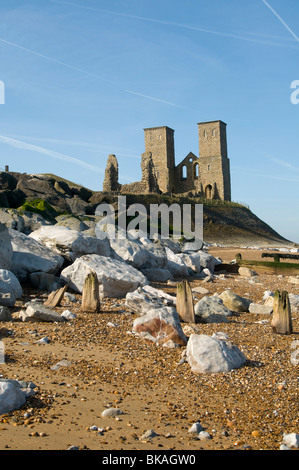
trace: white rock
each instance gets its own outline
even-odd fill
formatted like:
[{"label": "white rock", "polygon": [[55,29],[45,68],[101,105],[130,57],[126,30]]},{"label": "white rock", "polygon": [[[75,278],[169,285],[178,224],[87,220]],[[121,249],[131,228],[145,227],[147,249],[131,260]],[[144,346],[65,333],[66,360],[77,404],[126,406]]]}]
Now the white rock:
[{"label": "white rock", "polygon": [[151,439],[159,435],[154,431],[153,430],[149,430],[145,432],[140,438],[140,440],[144,440]]},{"label": "white rock", "polygon": [[27,307],[26,311],[20,311],[20,319],[24,322],[61,322],[66,321],[66,318],[54,311],[48,308],[43,305],[36,303],[30,303]]},{"label": "white rock", "polygon": [[195,334],[190,336],[187,346],[187,360],[193,372],[198,373],[206,373],[227,372],[233,369],[236,369],[242,366],[246,361],[245,357],[238,348],[230,343],[205,335],[197,335]]},{"label": "white rock", "polygon": [[204,251],[197,251],[199,252],[186,253],[182,253],[178,254],[178,256],[184,263],[184,264],[190,268],[193,266],[196,266],[197,272],[201,272],[202,269],[207,268],[212,273],[214,272],[215,266],[216,264],[220,264],[216,258],[209,254]]},{"label": "white rock", "polygon": [[299,434],[295,433],[291,433],[289,434],[284,433],[283,438],[283,444],[290,448],[299,448]]},{"label": "white rock", "polygon": [[199,434],[203,429],[202,425],[198,422],[197,422],[193,424],[188,431],[188,433],[190,433]]},{"label": "white rock", "polygon": [[203,287],[199,286],[198,286],[192,289],[192,291],[193,293],[202,295],[206,295],[210,294],[210,291],[207,289]]},{"label": "white rock", "polygon": [[253,314],[267,314],[269,315],[273,313],[273,306],[271,305],[259,304],[255,303],[251,303],[249,307],[249,312]]},{"label": "white rock", "polygon": [[142,244],[139,240],[134,241],[127,239],[119,239],[121,240],[115,239],[116,240],[110,239],[111,252],[111,256],[115,259],[120,261],[124,261],[129,264],[136,268],[140,268],[142,266],[146,264],[147,258],[146,250]]},{"label": "white rock", "polygon": [[102,412],[102,417],[113,417],[118,416],[123,414],[123,411],[121,409],[115,408],[108,408]]},{"label": "white rock", "polygon": [[76,315],[69,310],[65,310],[61,315],[63,317],[68,320],[76,319]]},{"label": "white rock", "polygon": [[185,278],[189,276],[189,271],[188,267],[180,256],[167,247],[166,246],[165,250],[167,258],[167,268],[174,278]]},{"label": "white rock", "polygon": [[5,414],[16,409],[18,409],[25,404],[26,398],[34,393],[32,389],[27,388],[23,389],[21,385],[18,381],[10,380],[0,380],[0,415]]},{"label": "white rock", "polygon": [[62,267],[64,260],[63,258],[37,241],[17,231],[10,229],[9,231],[11,238],[13,253],[11,266],[11,270],[20,281],[26,280],[31,273],[38,272],[44,272],[54,274]]},{"label": "white rock", "polygon": [[174,306],[176,305],[176,298],[162,291],[151,286],[147,285],[147,286],[140,287],[133,292],[129,292],[126,296],[126,307],[139,316],[143,316],[146,315],[149,309],[158,309],[164,307],[165,305]]},{"label": "white rock", "polygon": [[257,276],[257,273],[253,270],[247,267],[240,267],[238,271],[240,275],[240,276],[245,277],[252,277]]},{"label": "white rock", "polygon": [[43,244],[43,245],[59,254],[68,256],[71,260],[75,261],[75,259],[85,254],[96,254],[104,256],[110,256],[110,244],[108,239],[100,240],[95,237],[91,237],[82,232],[70,229],[66,227],[56,225],[54,226],[43,226],[30,234],[30,238],[31,238]]},{"label": "white rock", "polygon": [[77,292],[82,293],[86,276],[92,271],[96,272],[99,283],[100,297],[118,298],[125,297],[127,293],[135,290],[140,286],[148,284],[148,281],[144,275],[136,269],[126,263],[102,256],[96,255],[86,255],[77,259],[73,264],[62,271],[61,276],[69,285],[70,288]]},{"label": "white rock", "polygon": [[198,435],[198,439],[203,440],[209,440],[211,439],[211,435],[206,431],[201,431]]}]

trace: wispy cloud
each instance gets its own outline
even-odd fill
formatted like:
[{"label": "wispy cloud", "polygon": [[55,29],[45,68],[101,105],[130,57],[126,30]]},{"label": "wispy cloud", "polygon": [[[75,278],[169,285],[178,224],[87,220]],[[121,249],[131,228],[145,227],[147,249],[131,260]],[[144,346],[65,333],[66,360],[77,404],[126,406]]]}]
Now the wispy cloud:
[{"label": "wispy cloud", "polygon": [[294,166],[294,165],[284,160],[273,157],[269,157],[270,160],[280,165],[293,171],[299,171],[299,168]]},{"label": "wispy cloud", "polygon": [[178,105],[174,103],[164,100],[150,96],[132,91],[130,90],[124,90],[128,93],[145,98],[160,102],[161,103],[176,107],[186,109],[190,109],[183,106],[179,105]]},{"label": "wispy cloud", "polygon": [[287,44],[283,42],[275,42],[267,40],[262,40],[247,36],[232,33],[213,30],[193,25],[175,22],[167,20],[163,20],[135,15],[92,7],[91,6],[79,4],[71,2],[55,0],[50,0],[54,3],[97,12],[121,17],[135,19],[140,21],[144,21],[169,26],[174,26],[178,28],[182,28],[200,32],[234,39],[258,44],[262,44],[270,46],[292,48],[299,48],[295,45]]},{"label": "wispy cloud", "polygon": [[158,98],[153,96],[147,95],[132,91],[124,89],[118,84],[110,80],[99,75],[81,68],[72,65],[36,51],[22,46],[13,42],[0,38],[0,42],[9,46],[16,48],[25,52],[43,59],[57,64],[67,68],[81,73],[110,84],[118,88],[123,92],[130,94],[134,94],[143,98],[154,101],[159,102],[166,105],[176,107],[182,108],[184,107],[175,103]]},{"label": "wispy cloud", "polygon": [[297,42],[299,42],[299,38],[298,37],[290,27],[282,18],[274,9],[266,0],[262,0],[262,1],[267,7],[278,19],[281,23],[290,33]]},{"label": "wispy cloud", "polygon": [[42,147],[35,145],[22,141],[3,136],[0,135],[0,142],[21,150],[31,151],[42,155],[64,161],[77,165],[91,171],[99,173],[104,173],[104,169],[90,164],[84,161],[61,153]]}]

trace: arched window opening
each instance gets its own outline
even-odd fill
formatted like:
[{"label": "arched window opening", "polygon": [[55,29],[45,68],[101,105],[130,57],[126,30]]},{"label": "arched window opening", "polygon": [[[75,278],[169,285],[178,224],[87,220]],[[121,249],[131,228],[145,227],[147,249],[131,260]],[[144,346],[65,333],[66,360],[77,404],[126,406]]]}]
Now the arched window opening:
[{"label": "arched window opening", "polygon": [[207,185],[205,189],[205,198],[208,199],[212,199],[212,187],[211,185]]}]

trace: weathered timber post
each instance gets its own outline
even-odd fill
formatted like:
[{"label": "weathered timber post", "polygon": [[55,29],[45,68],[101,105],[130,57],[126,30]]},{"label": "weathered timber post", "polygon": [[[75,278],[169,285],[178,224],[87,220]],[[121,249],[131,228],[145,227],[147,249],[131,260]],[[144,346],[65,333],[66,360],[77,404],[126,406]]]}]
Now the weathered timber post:
[{"label": "weathered timber post", "polygon": [[44,303],[45,306],[54,308],[60,305],[60,303],[63,297],[65,292],[67,291],[68,285],[65,285],[65,286],[55,291],[51,292],[51,293],[48,298]]},{"label": "weathered timber post", "polygon": [[100,313],[99,283],[96,272],[91,272],[86,276],[83,289],[82,296],[82,304],[81,309],[83,312],[94,313]]},{"label": "weathered timber post", "polygon": [[284,291],[281,293],[278,291],[276,291],[274,296],[273,309],[273,316],[271,324],[274,333],[283,334],[291,334],[293,331],[292,324],[291,311],[289,299],[288,292]]},{"label": "weathered timber post", "polygon": [[177,301],[176,305],[177,311],[180,317],[183,322],[195,323],[195,315],[194,310],[193,297],[190,285],[189,285],[188,281],[185,280],[177,284]]}]

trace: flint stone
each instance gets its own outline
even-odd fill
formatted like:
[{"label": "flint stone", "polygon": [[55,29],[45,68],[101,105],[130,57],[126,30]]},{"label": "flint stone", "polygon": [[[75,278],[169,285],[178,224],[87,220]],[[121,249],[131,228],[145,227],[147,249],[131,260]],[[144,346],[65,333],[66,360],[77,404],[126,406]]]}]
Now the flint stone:
[{"label": "flint stone", "polygon": [[123,411],[121,409],[115,408],[108,408],[102,412],[102,417],[113,417],[118,416],[123,414]]},{"label": "flint stone", "polygon": [[299,340],[294,340],[291,344],[291,349],[292,349],[290,361],[292,365],[297,366],[299,365]]},{"label": "flint stone", "polygon": [[24,322],[61,322],[66,321],[66,318],[52,310],[40,304],[35,303],[31,303],[27,306],[26,311],[20,311],[20,319]]},{"label": "flint stone", "polygon": [[10,270],[11,268],[11,264],[12,260],[13,252],[11,241],[11,238],[7,228],[1,223],[0,224],[0,268]]},{"label": "flint stone", "polygon": [[64,262],[64,258],[55,253],[51,250],[32,238],[15,230],[9,229],[9,232],[11,236],[13,252],[11,270],[21,282],[26,280],[32,272],[44,272],[52,274],[56,274],[62,266]]},{"label": "flint stone", "polygon": [[13,320],[10,310],[6,307],[0,306],[0,322],[9,322]]},{"label": "flint stone", "polygon": [[87,235],[83,232],[72,230],[66,227],[56,225],[54,226],[44,226],[30,234],[30,238],[35,240],[62,256],[69,258],[72,261],[83,255],[90,254],[96,254],[104,256],[110,256],[110,244],[108,239],[101,240]]},{"label": "flint stone", "polygon": [[225,290],[227,291],[222,292],[219,297],[222,299],[223,303],[226,307],[232,311],[239,312],[248,312],[249,307],[252,302],[248,299],[241,297],[238,295],[229,290]]},{"label": "flint stone", "polygon": [[182,329],[177,311],[174,307],[169,306],[165,306],[158,309],[150,309],[145,316],[135,319],[133,326],[133,332],[137,333],[140,337],[154,342],[158,344],[163,344],[171,340],[176,344],[180,346],[185,346],[187,343],[187,339]]},{"label": "flint stone", "polygon": [[187,346],[187,360],[193,372],[198,373],[208,373],[227,372],[233,369],[237,369],[246,363],[246,358],[238,348],[230,343],[222,340],[205,335],[198,335],[194,334],[190,336]]},{"label": "flint stone", "polygon": [[206,296],[199,300],[196,304],[194,308],[195,316],[197,322],[210,323],[227,323],[229,320],[226,318],[233,315],[233,312],[224,305],[222,300],[217,296]]},{"label": "flint stone", "polygon": [[140,286],[148,284],[148,281],[143,274],[133,267],[125,263],[113,259],[98,255],[85,255],[78,259],[70,266],[64,269],[61,274],[61,278],[67,282],[70,288],[77,292],[82,294],[86,275],[95,270],[98,278],[100,297],[120,298],[125,297],[127,293],[135,290]]},{"label": "flint stone", "polygon": [[13,307],[15,303],[16,299],[22,297],[23,292],[19,281],[15,275],[11,272],[7,270],[0,269],[0,305],[8,307]]}]

